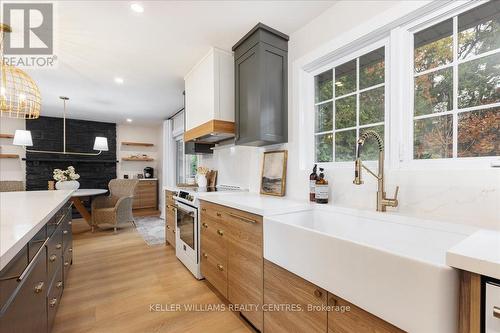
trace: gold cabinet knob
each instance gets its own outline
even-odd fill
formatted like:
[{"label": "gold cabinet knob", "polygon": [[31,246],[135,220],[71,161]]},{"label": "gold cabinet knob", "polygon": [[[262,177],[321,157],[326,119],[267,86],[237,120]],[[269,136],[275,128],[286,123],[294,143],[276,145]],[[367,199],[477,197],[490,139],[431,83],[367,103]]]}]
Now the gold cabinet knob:
[{"label": "gold cabinet knob", "polygon": [[56,285],[57,288],[61,288],[63,286],[63,282],[62,281],[58,281]]},{"label": "gold cabinet knob", "polygon": [[216,215],[217,217],[221,217],[223,215],[219,212],[217,212]]},{"label": "gold cabinet knob", "polygon": [[61,249],[62,248],[62,244],[58,243],[56,246],[56,249]]},{"label": "gold cabinet knob", "polygon": [[222,265],[218,264],[217,263],[217,268],[221,271],[225,270],[224,269],[224,267]]},{"label": "gold cabinet knob", "polygon": [[170,226],[168,225],[166,225],[166,228],[170,230]]},{"label": "gold cabinet knob", "polygon": [[329,301],[329,305],[337,306],[337,299],[333,297],[331,297]]},{"label": "gold cabinet knob", "polygon": [[66,268],[69,264],[69,262],[67,261],[66,262],[65,260],[64,265]]},{"label": "gold cabinet knob", "polygon": [[205,228],[208,228],[208,224],[204,222],[203,224],[202,222],[202,226]]},{"label": "gold cabinet knob", "polygon": [[201,208],[202,212],[206,212],[206,208],[202,208],[202,210]]},{"label": "gold cabinet knob", "polygon": [[203,255],[203,256],[206,260],[208,258],[208,254],[204,252]]},{"label": "gold cabinet knob", "polygon": [[225,235],[224,234],[224,231],[219,229],[218,228],[217,233],[221,236]]},{"label": "gold cabinet knob", "polygon": [[314,291],[314,295],[319,298],[322,296],[322,292],[318,289],[315,289]]},{"label": "gold cabinet knob", "polygon": [[68,234],[68,231],[67,230],[63,230],[63,234]]},{"label": "gold cabinet knob", "polygon": [[70,248],[69,247],[68,252],[73,252],[73,250],[74,249]]},{"label": "gold cabinet knob", "polygon": [[57,298],[52,298],[49,302],[49,306],[51,307],[55,307],[57,303]]},{"label": "gold cabinet knob", "polygon": [[43,291],[44,283],[45,282],[41,281],[35,285],[34,290],[35,293],[39,293]]},{"label": "gold cabinet knob", "polygon": [[72,225],[72,221],[70,221],[72,220],[68,221],[68,225]]},{"label": "gold cabinet knob", "polygon": [[50,261],[53,262],[57,259],[57,256],[55,255],[51,255],[49,258]]}]

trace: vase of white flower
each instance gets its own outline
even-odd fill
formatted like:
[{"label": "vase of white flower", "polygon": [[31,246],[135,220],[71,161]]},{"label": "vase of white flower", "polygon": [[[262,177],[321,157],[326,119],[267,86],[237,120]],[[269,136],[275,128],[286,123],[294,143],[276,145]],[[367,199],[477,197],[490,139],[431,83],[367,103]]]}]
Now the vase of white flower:
[{"label": "vase of white flower", "polygon": [[57,190],[75,190],[79,188],[80,184],[77,180],[81,177],[76,173],[73,166],[68,166],[67,170],[55,169],[53,172],[53,177],[56,182],[55,186]]}]

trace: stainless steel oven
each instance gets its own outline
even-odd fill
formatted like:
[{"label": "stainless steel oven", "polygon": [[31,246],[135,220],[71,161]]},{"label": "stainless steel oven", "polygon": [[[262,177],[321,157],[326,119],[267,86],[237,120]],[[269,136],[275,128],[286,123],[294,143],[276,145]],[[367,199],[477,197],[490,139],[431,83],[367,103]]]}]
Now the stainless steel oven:
[{"label": "stainless steel oven", "polygon": [[200,242],[199,238],[200,229],[198,221],[198,208],[185,202],[182,198],[174,198],[176,201],[176,211],[175,215],[176,225],[176,255],[179,259],[193,274],[198,279],[202,279],[199,262],[199,250]]}]

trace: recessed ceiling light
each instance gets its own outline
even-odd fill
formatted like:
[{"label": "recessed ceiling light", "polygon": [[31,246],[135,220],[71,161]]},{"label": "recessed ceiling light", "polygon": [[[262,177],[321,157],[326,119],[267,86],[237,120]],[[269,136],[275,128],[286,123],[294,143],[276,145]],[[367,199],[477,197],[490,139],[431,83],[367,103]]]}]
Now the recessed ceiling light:
[{"label": "recessed ceiling light", "polygon": [[130,123],[133,121],[131,118],[127,118],[126,120],[129,124]]},{"label": "recessed ceiling light", "polygon": [[120,85],[124,83],[124,79],[120,77],[116,77],[114,80],[116,84],[120,84]]},{"label": "recessed ceiling light", "polygon": [[130,6],[130,7],[134,12],[138,13],[142,13],[144,12],[144,8],[141,4],[137,3],[132,3]]}]

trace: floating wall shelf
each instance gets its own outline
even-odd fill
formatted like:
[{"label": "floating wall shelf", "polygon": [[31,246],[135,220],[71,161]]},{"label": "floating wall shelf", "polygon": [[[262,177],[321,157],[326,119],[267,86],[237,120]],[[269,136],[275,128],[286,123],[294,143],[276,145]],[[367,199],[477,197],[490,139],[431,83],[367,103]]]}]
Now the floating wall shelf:
[{"label": "floating wall shelf", "polygon": [[0,154],[0,158],[9,159],[15,159],[19,158],[19,155],[15,154]]},{"label": "floating wall shelf", "polygon": [[134,142],[123,142],[120,144],[128,146],[136,146],[147,147],[151,147],[155,145],[151,143]]},{"label": "floating wall shelf", "polygon": [[122,157],[122,161],[154,161],[154,158],[138,158],[128,157],[124,157],[123,159]]},{"label": "floating wall shelf", "polygon": [[0,138],[10,139],[14,138],[14,135],[12,134],[4,134],[0,133]]}]

